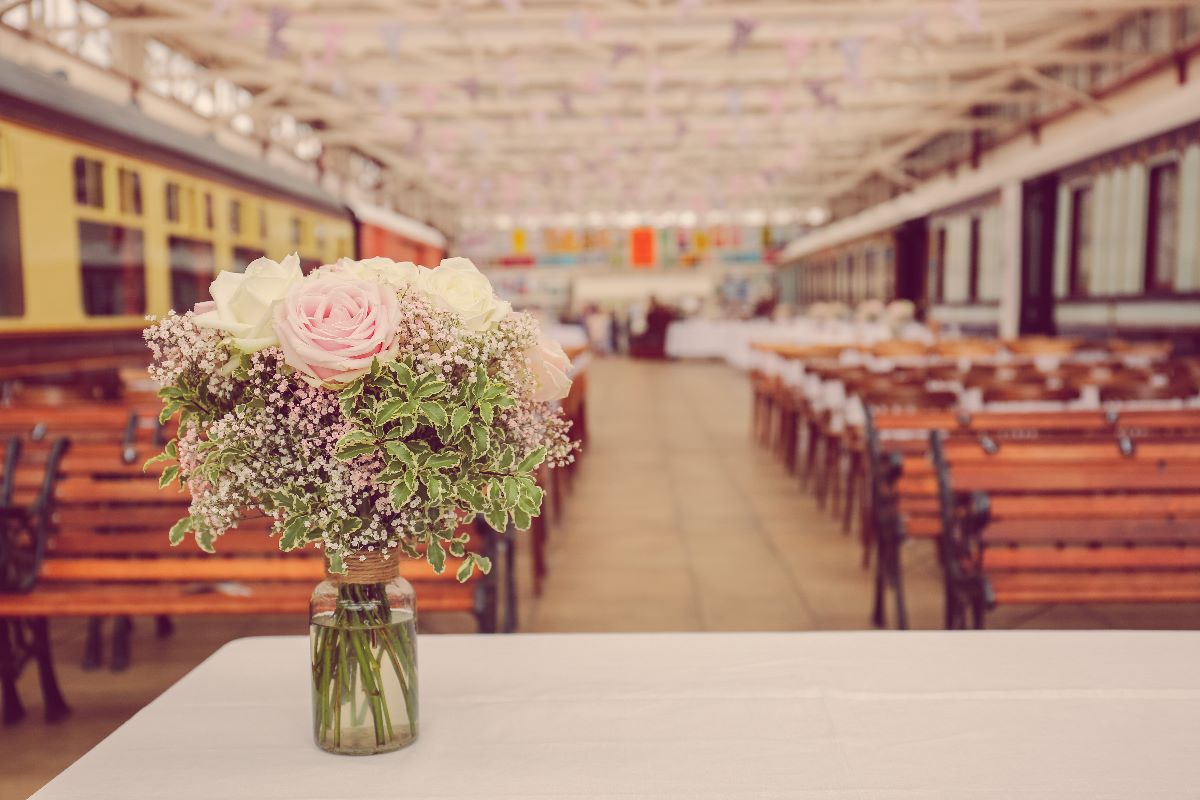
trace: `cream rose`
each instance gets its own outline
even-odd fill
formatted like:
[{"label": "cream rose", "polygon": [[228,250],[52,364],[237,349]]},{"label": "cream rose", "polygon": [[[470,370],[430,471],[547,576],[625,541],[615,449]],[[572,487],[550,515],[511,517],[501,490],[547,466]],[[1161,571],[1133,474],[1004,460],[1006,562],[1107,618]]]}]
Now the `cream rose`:
[{"label": "cream rose", "polygon": [[291,254],[278,263],[266,258],[259,258],[248,265],[244,273],[225,271],[220,273],[209,287],[213,301],[196,304],[194,322],[199,327],[224,331],[236,347],[245,352],[253,352],[278,343],[273,328],[274,311],[280,301],[303,277],[298,256]]},{"label": "cream rose", "polygon": [[571,363],[559,343],[548,338],[542,332],[537,345],[526,351],[526,359],[534,378],[534,399],[543,402],[551,402],[565,398],[569,392],[572,382],[568,375]]},{"label": "cream rose", "polygon": [[429,297],[436,307],[459,314],[468,328],[475,331],[486,330],[507,316],[511,311],[511,306],[508,302],[497,299],[489,281],[467,258],[450,258],[442,261],[438,267],[430,270],[418,269],[418,286]]},{"label": "cream rose", "polygon": [[286,363],[296,369],[310,384],[347,383],[367,371],[375,357],[385,362],[394,359],[398,346],[397,337],[401,314],[398,299],[391,289],[379,283],[352,279],[334,274],[326,274],[300,283],[293,287],[275,310],[274,328]]},{"label": "cream rose", "polygon": [[417,283],[419,278],[418,272],[425,269],[410,262],[396,262],[386,257],[375,257],[356,261],[348,258],[339,259],[335,264],[322,266],[315,273],[321,275],[338,275],[359,280],[372,281],[383,284],[397,291]]}]

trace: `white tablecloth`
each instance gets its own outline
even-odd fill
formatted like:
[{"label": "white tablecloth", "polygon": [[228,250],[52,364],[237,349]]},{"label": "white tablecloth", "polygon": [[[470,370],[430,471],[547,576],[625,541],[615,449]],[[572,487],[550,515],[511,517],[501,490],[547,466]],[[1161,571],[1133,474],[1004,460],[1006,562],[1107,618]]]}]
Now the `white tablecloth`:
[{"label": "white tablecloth", "polygon": [[420,638],[421,739],[406,751],[368,758],[336,757],[319,752],[310,741],[307,641],[296,637],[247,639],[227,645],[35,795],[35,799],[274,800],[437,798],[679,798],[789,798],[880,800],[1070,798],[1074,800],[1192,798],[1200,797],[1200,632],[1050,632],[428,636]]}]

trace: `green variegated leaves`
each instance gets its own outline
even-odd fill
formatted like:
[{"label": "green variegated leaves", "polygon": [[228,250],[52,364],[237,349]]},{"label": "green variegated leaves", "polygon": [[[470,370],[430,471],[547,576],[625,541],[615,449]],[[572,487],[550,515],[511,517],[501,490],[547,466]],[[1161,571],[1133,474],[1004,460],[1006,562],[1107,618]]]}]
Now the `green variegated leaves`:
[{"label": "green variegated leaves", "polygon": [[[427,529],[415,532],[416,542],[406,542],[406,546],[419,545],[432,567],[440,573],[445,567],[447,555],[464,560],[455,573],[464,581],[477,569],[486,573],[492,564],[487,559],[467,551],[469,537],[446,530],[446,511],[452,508],[463,521],[481,515],[495,530],[526,529],[541,509],[542,493],[533,476],[547,455],[544,447],[530,452],[518,452],[502,422],[502,412],[516,404],[503,382],[490,378],[486,370],[477,368],[472,379],[454,385],[433,375],[419,373],[412,364],[399,359],[342,388],[338,404],[352,428],[337,440],[336,457],[348,461],[366,456],[382,464],[377,476],[393,509],[409,509],[429,521]],[[302,543],[302,521],[295,528],[289,511],[280,546]]]}]

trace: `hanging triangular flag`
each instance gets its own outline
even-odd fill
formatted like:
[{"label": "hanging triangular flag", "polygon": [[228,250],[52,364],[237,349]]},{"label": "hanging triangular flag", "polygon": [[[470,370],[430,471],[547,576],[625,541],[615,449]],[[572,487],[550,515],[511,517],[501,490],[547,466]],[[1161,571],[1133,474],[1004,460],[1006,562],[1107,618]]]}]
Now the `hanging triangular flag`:
[{"label": "hanging triangular flag", "polygon": [[468,97],[473,102],[477,100],[482,90],[482,84],[476,77],[471,77],[460,82],[458,85]]},{"label": "hanging triangular flag", "polygon": [[978,0],[952,0],[954,11],[969,28],[974,31],[978,31],[982,30],[983,26],[981,11]]},{"label": "hanging triangular flag", "polygon": [[736,18],[732,20],[732,29],[729,50],[731,54],[736,54],[742,50],[748,43],[758,25],[758,21],[748,18]]},{"label": "hanging triangular flag", "polygon": [[625,43],[620,43],[612,46],[612,55],[611,66],[615,68],[619,66],[624,60],[636,54],[637,48],[633,45]]},{"label": "hanging triangular flag", "polygon": [[811,39],[804,34],[797,33],[789,36],[785,41],[785,51],[788,70],[794,72],[800,64],[807,56],[811,48]]},{"label": "hanging triangular flag", "polygon": [[380,34],[386,51],[389,56],[394,59],[399,56],[401,42],[404,32],[404,27],[402,23],[398,22],[390,22],[383,24],[380,28]]},{"label": "hanging triangular flag", "polygon": [[845,76],[848,83],[854,86],[861,86],[863,82],[862,69],[862,56],[864,44],[864,38],[855,36],[842,38],[838,43],[845,62]]},{"label": "hanging triangular flag", "polygon": [[327,67],[333,65],[337,60],[340,54],[341,44],[344,33],[344,29],[340,24],[334,23],[329,23],[322,28],[323,40],[323,62]]}]

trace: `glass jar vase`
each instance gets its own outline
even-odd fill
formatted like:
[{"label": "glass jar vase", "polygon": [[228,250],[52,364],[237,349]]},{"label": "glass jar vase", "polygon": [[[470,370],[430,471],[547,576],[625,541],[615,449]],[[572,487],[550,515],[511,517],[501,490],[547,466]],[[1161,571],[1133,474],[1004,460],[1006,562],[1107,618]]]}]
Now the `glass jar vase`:
[{"label": "glass jar vase", "polygon": [[319,748],[336,754],[367,755],[395,750],[414,742],[418,732],[418,702],[416,660],[416,607],[413,586],[399,576],[399,560],[370,553],[361,561],[358,555],[348,556],[345,574],[331,574],[314,589],[310,605],[310,649],[312,658],[313,720],[315,742]]}]

